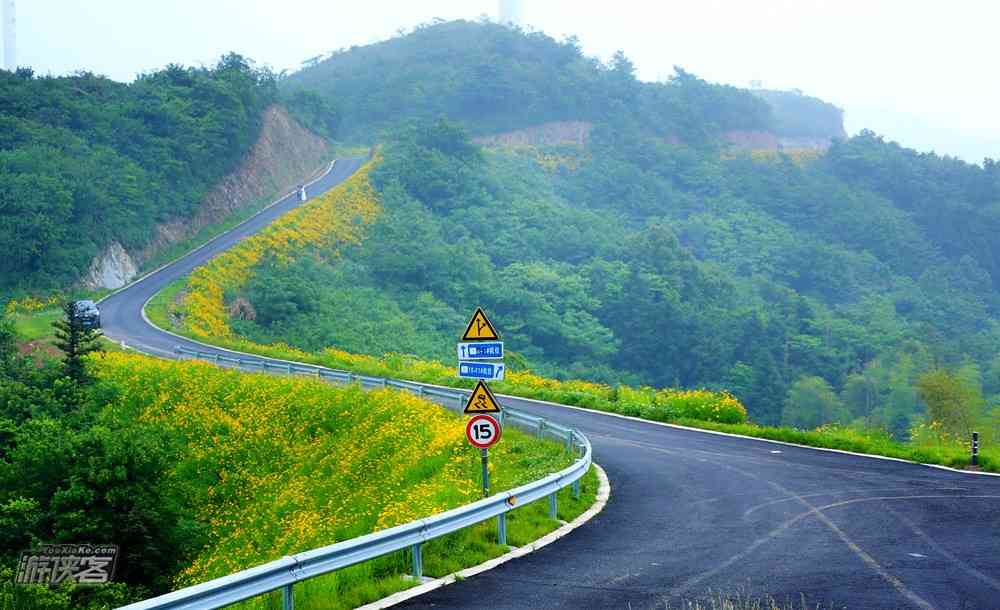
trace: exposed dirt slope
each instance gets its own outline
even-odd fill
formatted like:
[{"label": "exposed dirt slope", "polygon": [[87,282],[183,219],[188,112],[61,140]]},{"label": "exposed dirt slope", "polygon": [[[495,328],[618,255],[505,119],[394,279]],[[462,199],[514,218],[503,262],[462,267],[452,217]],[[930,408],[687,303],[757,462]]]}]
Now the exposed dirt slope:
[{"label": "exposed dirt slope", "polygon": [[168,223],[158,227],[156,239],[139,255],[140,261],[148,260],[158,249],[184,239],[208,225],[219,222],[233,212],[292,189],[317,173],[330,153],[326,141],[304,128],[291,118],[283,107],[273,106],[265,111],[261,134],[239,169],[228,176],[208,194],[197,213],[191,220]]},{"label": "exposed dirt slope", "polygon": [[307,180],[321,170],[330,153],[328,142],[299,125],[281,106],[272,106],[265,111],[260,135],[239,168],[220,182],[206,197],[193,217],[159,225],[151,242],[139,252],[127,252],[116,242],[93,261],[84,283],[89,288],[118,288],[133,278],[145,262],[150,260],[159,252],[196,234],[205,227],[220,222],[235,211],[255,205],[289,191]]}]

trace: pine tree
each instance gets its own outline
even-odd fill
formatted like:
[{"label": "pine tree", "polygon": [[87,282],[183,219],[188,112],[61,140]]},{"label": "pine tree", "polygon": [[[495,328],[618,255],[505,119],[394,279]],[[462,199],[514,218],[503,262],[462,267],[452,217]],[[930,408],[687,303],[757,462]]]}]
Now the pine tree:
[{"label": "pine tree", "polygon": [[75,302],[71,301],[63,305],[64,318],[53,323],[56,330],[55,335],[57,340],[55,344],[64,354],[63,362],[65,374],[79,383],[86,383],[87,375],[84,363],[85,356],[101,349],[98,340],[103,334],[99,331],[85,326],[81,315],[76,306]]}]

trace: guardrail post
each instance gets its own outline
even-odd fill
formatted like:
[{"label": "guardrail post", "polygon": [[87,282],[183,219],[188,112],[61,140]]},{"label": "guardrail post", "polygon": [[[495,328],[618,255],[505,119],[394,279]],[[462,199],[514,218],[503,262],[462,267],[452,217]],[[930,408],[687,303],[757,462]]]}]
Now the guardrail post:
[{"label": "guardrail post", "polygon": [[418,543],[411,546],[412,552],[413,575],[415,579],[419,580],[423,578],[422,561],[422,545]]},{"label": "guardrail post", "polygon": [[287,368],[287,372],[289,375],[293,374],[293,365],[291,364],[289,364],[285,367]]},{"label": "guardrail post", "polygon": [[557,493],[553,492],[549,497],[549,514],[550,518],[554,520],[557,519]]},{"label": "guardrail post", "polygon": [[502,546],[506,546],[507,544],[506,517],[506,513],[500,513],[497,518],[498,543]]},{"label": "guardrail post", "polygon": [[423,396],[424,394],[424,388],[421,384],[417,386],[417,390],[416,392],[418,396]]},{"label": "guardrail post", "polygon": [[288,584],[283,587],[283,610],[293,610],[294,606],[293,591],[293,584]]},{"label": "guardrail post", "polygon": [[568,431],[566,439],[566,449],[572,457],[573,449],[573,439],[574,435],[572,431]]},{"label": "guardrail post", "polygon": [[574,499],[580,499],[581,489],[580,479],[578,479],[572,483],[572,491]]},{"label": "guardrail post", "polygon": [[546,421],[543,419],[539,421],[538,432],[538,437],[540,438],[544,438],[545,428]]}]

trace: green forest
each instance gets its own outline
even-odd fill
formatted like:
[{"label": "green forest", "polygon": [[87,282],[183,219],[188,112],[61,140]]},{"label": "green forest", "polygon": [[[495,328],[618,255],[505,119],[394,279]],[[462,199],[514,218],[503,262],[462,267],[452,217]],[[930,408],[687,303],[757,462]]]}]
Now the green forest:
[{"label": "green forest", "polygon": [[[287,265],[266,260],[244,295],[259,312],[256,321],[240,321],[240,331],[259,341],[287,340],[309,350],[328,346],[374,354],[397,351],[448,360],[455,332],[470,308],[481,304],[491,312],[523,366],[554,377],[730,390],[746,404],[755,422],[811,428],[830,422],[884,428],[903,441],[927,411],[920,380],[941,369],[965,397],[962,408],[987,420],[1000,400],[1000,240],[1000,166],[988,159],[982,167],[904,148],[869,131],[834,143],[826,153],[807,156],[733,151],[722,140],[726,129],[765,129],[798,136],[840,132],[832,107],[803,96],[802,102],[707,83],[680,69],[667,83],[640,83],[623,54],[604,64],[582,55],[577,44],[486,24],[461,22],[430,25],[385,43],[339,53],[283,82],[329,96],[349,129],[386,127],[384,161],[372,176],[387,210],[359,246],[333,265],[310,259]],[[480,149],[469,140],[469,132],[529,125],[556,119],[589,119],[596,125],[584,147]],[[469,100],[466,92],[481,89],[485,63],[502,76],[508,92],[488,95],[492,105]]]},{"label": "green forest", "polygon": [[0,261],[0,291],[64,290],[84,275],[92,259],[114,239],[130,250],[147,245],[155,224],[189,216],[216,182],[237,166],[258,136],[262,111],[278,98],[277,77],[267,69],[259,69],[241,55],[229,54],[211,68],[186,68],[174,64],[125,84],[89,73],[57,77],[37,76],[29,69],[0,73],[0,249],[7,254]]},{"label": "green forest", "polygon": [[309,68],[288,76],[281,83],[283,90],[316,93],[337,111],[341,137],[373,143],[404,118],[435,119],[443,115],[462,123],[471,133],[490,133],[546,121],[569,120],[621,120],[656,135],[671,135],[699,142],[718,130],[768,128],[774,120],[767,102],[733,87],[711,85],[680,69],[672,85],[639,82],[634,76],[634,64],[620,51],[606,65],[582,53],[579,41],[572,37],[559,43],[542,33],[528,33],[487,22],[454,21],[429,24],[382,43],[341,51]]},{"label": "green forest", "polygon": [[[708,82],[681,68],[662,83],[641,82],[623,52],[605,62],[583,55],[579,42],[490,24],[437,21],[379,44],[342,50],[287,78],[232,53],[210,68],[167,67],[124,85],[89,73],[58,77],[0,72],[0,289],[44,308],[76,284],[93,257],[115,239],[129,249],[145,246],[156,223],[190,216],[209,189],[236,167],[256,138],[263,109],[279,100],[305,125],[342,145],[375,144],[371,225],[352,224],[364,238],[303,256],[265,257],[224,300],[236,333],[259,344],[318,353],[329,347],[405,364],[423,359],[454,363],[454,342],[476,305],[485,308],[505,339],[509,368],[552,378],[600,381],[620,413],[650,418],[634,397],[658,393],[624,386],[728,391],[747,407],[752,422],[709,420],[702,427],[752,434],[837,447],[838,434],[892,446],[895,456],[934,462],[898,448],[946,447],[949,465],[963,465],[968,431],[983,431],[985,468],[1000,470],[1000,165],[989,158],[980,165],[911,150],[869,131],[844,139],[841,110],[798,92],[749,91]],[[24,345],[50,332],[48,314],[0,308],[0,582],[0,606],[103,609],[385,525],[381,514],[404,518],[397,501],[441,511],[476,495],[477,453],[464,446],[461,421],[443,416],[403,448],[391,443],[394,415],[425,422],[428,404],[387,391],[335,388],[310,379],[241,375],[204,364],[176,363],[117,352],[58,363],[62,338],[27,357]],[[43,542],[92,541],[99,537],[120,543],[124,555],[117,583],[100,589],[16,587],[10,582],[20,551]],[[335,498],[369,512],[293,541],[271,528],[286,510],[279,497],[304,503]],[[589,128],[580,144],[482,146],[474,138],[554,121],[586,122]],[[494,481],[508,487],[553,470],[568,459],[561,449],[511,435],[505,442],[524,458]],[[729,144],[732,131],[834,140],[825,150],[739,149]],[[386,494],[370,464],[398,473],[417,463],[401,501]],[[358,571],[338,585],[345,607],[386,591],[344,594],[348,586],[367,587],[368,575]],[[358,420],[372,413],[384,441],[373,463]],[[542,529],[545,506],[514,530],[523,545]],[[507,551],[470,537],[463,542],[475,557]],[[386,576],[407,569],[400,554],[377,567]],[[563,402],[593,407],[597,399],[578,391]],[[439,573],[454,569],[459,554],[440,553]],[[418,486],[436,468],[439,497]],[[239,500],[220,528],[215,508]],[[29,341],[15,323],[44,327]],[[167,299],[175,306],[186,285],[178,283]],[[660,420],[691,423],[663,409]],[[267,545],[245,544],[246,540],[265,534]],[[335,478],[349,464],[351,478]]]}]

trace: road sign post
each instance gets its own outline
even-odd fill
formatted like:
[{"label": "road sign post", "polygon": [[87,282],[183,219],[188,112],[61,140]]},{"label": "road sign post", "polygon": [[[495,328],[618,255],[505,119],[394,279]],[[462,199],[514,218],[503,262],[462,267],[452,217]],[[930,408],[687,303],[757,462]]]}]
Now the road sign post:
[{"label": "road sign post", "polygon": [[489,415],[479,414],[470,419],[466,428],[466,435],[469,443],[481,450],[482,475],[483,497],[488,497],[490,488],[489,477],[489,448],[498,442],[502,434],[502,429],[496,419]]},{"label": "road sign post", "polygon": [[[469,442],[481,451],[483,498],[490,496],[489,465],[489,448],[499,441],[502,434],[502,425],[487,413],[502,414],[501,406],[483,380],[502,380],[504,376],[504,346],[499,334],[480,306],[473,314],[457,346],[457,354],[459,361],[458,373],[460,378],[478,379],[478,383],[466,402],[464,413],[473,415],[466,426],[466,435]],[[506,543],[505,522],[499,522],[501,543]]]},{"label": "road sign post", "polygon": [[489,470],[488,466],[489,460],[489,449],[486,448],[481,449],[482,473],[483,497],[489,497],[490,493],[489,474]]}]

